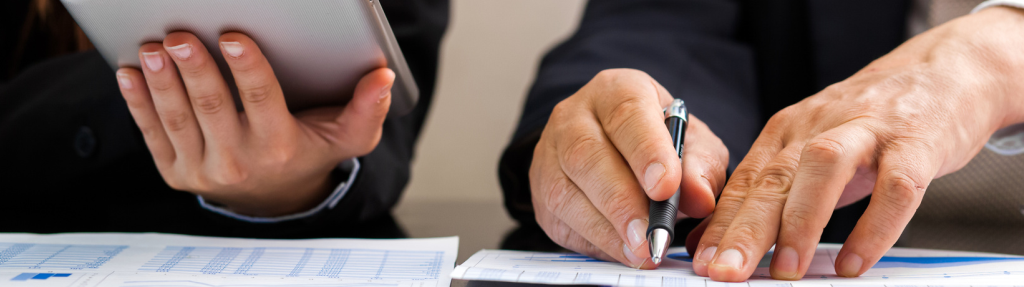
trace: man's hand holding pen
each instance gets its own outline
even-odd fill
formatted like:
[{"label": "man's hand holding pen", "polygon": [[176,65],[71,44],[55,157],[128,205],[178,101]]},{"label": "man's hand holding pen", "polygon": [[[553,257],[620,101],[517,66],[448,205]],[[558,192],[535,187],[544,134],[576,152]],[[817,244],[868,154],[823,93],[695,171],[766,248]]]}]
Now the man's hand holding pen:
[{"label": "man's hand holding pen", "polygon": [[664,109],[671,105],[673,98],[658,82],[642,71],[624,69],[604,70],[576,93],[556,106],[536,147],[530,171],[531,193],[537,220],[549,237],[565,248],[600,259],[619,262],[635,268],[653,268],[658,265],[651,261],[647,233],[650,200],[664,201],[680,190],[681,201],[677,209],[684,214],[693,217],[705,217],[713,211],[716,196],[725,184],[728,152],[721,140],[697,117],[691,115],[685,133],[685,149],[681,163],[665,125]]}]

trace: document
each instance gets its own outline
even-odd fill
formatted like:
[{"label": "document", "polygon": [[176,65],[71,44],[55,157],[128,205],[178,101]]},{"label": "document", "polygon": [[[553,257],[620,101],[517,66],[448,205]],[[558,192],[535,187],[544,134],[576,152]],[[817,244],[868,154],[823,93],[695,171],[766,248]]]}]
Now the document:
[{"label": "document", "polygon": [[693,271],[690,258],[683,247],[669,249],[668,257],[657,270],[639,270],[630,268],[618,263],[601,261],[577,254],[492,250],[482,250],[473,255],[463,264],[456,267],[452,274],[455,279],[517,282],[550,284],[578,284],[612,286],[662,287],[791,286],[972,286],[1024,286],[1024,257],[998,254],[897,248],[891,249],[874,267],[858,278],[847,278],[835,276],[834,261],[841,247],[837,244],[820,244],[816,252],[806,276],[801,281],[787,281],[771,280],[768,268],[772,254],[768,254],[760,262],[752,277],[744,283],[728,283],[716,282],[697,275]]},{"label": "document", "polygon": [[333,286],[356,287],[449,287],[450,274],[455,264],[458,237],[422,239],[389,239],[385,240],[339,239],[277,240],[220,238],[162,234],[133,234],[111,233],[38,235],[34,234],[0,234],[0,286],[79,287],[115,287],[174,286],[178,287],[249,286]]}]

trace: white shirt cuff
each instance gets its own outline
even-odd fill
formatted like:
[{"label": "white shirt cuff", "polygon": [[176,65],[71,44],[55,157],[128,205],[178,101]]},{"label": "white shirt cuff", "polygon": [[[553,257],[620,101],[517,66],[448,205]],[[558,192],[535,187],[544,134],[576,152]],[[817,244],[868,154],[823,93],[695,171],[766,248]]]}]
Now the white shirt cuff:
[{"label": "white shirt cuff", "polygon": [[315,207],[309,210],[303,212],[275,217],[257,217],[242,215],[228,210],[223,207],[212,204],[204,200],[201,196],[197,196],[199,203],[204,209],[232,218],[242,221],[254,223],[273,223],[304,218],[314,215],[326,209],[330,209],[336,206],[339,201],[344,197],[351,187],[360,169],[360,163],[357,158],[352,158],[351,160],[345,161],[339,164],[337,168],[341,170],[350,170],[348,177],[345,181],[341,182],[325,200]]},{"label": "white shirt cuff", "polygon": [[1024,0],[989,0],[980,4],[973,9],[971,13],[975,13],[983,9],[988,8],[994,6],[1007,6],[1024,9]]}]

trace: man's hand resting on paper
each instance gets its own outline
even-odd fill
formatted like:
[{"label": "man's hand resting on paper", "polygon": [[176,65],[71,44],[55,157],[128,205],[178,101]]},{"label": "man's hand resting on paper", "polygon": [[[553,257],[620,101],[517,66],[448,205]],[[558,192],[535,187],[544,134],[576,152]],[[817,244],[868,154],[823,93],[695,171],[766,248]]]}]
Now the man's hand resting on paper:
[{"label": "man's hand resting on paper", "polygon": [[270,65],[257,46],[249,37],[238,33],[227,33],[220,37],[219,48],[230,68],[239,91],[244,112],[238,112],[228,87],[212,57],[203,44],[191,33],[177,32],[167,36],[162,43],[147,43],[138,50],[143,69],[123,68],[116,72],[121,91],[163,178],[170,187],[196,194],[238,213],[254,216],[276,216],[308,210],[323,201],[333,189],[329,174],[339,162],[368,153],[374,149],[382,135],[382,125],[390,104],[390,88],[396,75],[384,68],[373,71],[363,77],[356,87],[352,100],[345,106],[312,109],[294,115],[289,112],[280,86]]},{"label": "man's hand resting on paper", "polygon": [[772,117],[725,187],[714,213],[695,232],[703,234],[698,246],[688,246],[695,251],[694,268],[697,274],[719,281],[742,281],[749,278],[768,249],[775,245],[770,271],[776,279],[800,279],[807,271],[822,232],[834,208],[844,206],[872,194],[869,205],[835,260],[835,270],[839,276],[858,276],[874,265],[896,241],[919,205],[930,180],[959,170],[982,149],[985,142],[997,129],[1024,121],[1024,52],[1024,11],[998,6],[952,21],[913,38],[851,77],[783,110]]},{"label": "man's hand resting on paper", "polygon": [[666,200],[680,187],[682,194],[679,209],[683,214],[694,217],[706,217],[714,208],[714,198],[725,182],[728,152],[721,140],[699,119],[692,115],[686,133],[682,164],[676,153],[665,125],[663,109],[671,103],[673,97],[650,76],[637,70],[617,69],[603,71],[577,92],[556,106],[537,144],[529,174],[533,204],[537,221],[550,238],[565,248],[600,259],[620,262],[634,268],[653,268],[646,238],[649,199]]}]

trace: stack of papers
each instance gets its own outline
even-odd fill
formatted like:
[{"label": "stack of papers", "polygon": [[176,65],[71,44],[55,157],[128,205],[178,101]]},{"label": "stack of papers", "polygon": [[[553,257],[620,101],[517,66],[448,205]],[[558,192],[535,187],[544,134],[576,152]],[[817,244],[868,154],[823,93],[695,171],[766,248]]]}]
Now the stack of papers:
[{"label": "stack of papers", "polygon": [[336,239],[286,240],[231,239],[159,234],[62,234],[56,235],[0,234],[0,286],[107,287],[178,286],[182,287],[245,286],[446,287],[450,285],[450,274],[455,264],[458,238],[373,240]]},{"label": "stack of papers", "polygon": [[554,253],[488,250],[483,250],[475,254],[463,264],[455,268],[452,277],[456,279],[516,282],[550,284],[578,284],[612,286],[663,287],[676,287],[697,286],[706,287],[729,286],[909,286],[1024,286],[1024,257],[997,254],[896,248],[891,249],[874,267],[858,278],[847,278],[835,276],[834,261],[841,247],[837,244],[820,244],[804,279],[797,281],[780,281],[771,279],[768,268],[772,254],[766,255],[750,279],[743,283],[725,283],[713,281],[695,274],[685,248],[670,248],[668,259],[656,270],[639,270],[630,268],[618,263],[605,262],[574,253]]}]

